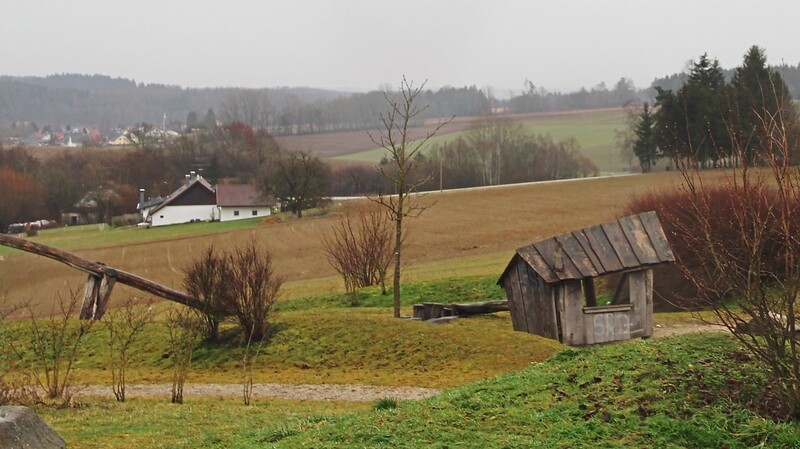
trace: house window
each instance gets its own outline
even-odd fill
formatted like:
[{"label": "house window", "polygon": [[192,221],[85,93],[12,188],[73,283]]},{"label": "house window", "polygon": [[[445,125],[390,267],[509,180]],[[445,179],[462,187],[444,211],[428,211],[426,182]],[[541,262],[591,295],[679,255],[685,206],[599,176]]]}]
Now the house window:
[{"label": "house window", "polygon": [[234,210],[233,213],[234,216],[239,216],[239,212],[238,210]]},{"label": "house window", "polygon": [[252,210],[252,214],[253,216],[257,216],[258,215],[258,211],[256,210]]},{"label": "house window", "polygon": [[161,215],[158,217],[162,219],[165,217],[162,215]]}]

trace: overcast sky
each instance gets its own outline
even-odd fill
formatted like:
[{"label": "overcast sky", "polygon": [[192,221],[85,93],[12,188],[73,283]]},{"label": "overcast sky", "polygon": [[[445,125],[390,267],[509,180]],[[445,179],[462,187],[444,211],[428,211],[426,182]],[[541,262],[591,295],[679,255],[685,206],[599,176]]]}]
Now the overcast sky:
[{"label": "overcast sky", "polygon": [[239,86],[244,87],[303,86],[351,90],[372,90],[386,84],[397,86],[403,75],[418,82],[427,79],[429,87],[476,85],[480,87],[491,86],[503,97],[509,89],[520,91],[526,79],[550,90],[574,90],[604,82],[611,86],[621,77],[631,78],[638,88],[647,86],[654,78],[682,70],[688,61],[706,52],[726,68],[738,65],[745,51],[754,43],[766,49],[769,63],[800,64],[800,1],[692,0],[647,1],[553,0],[393,0],[232,0],[218,1],[196,0],[0,0],[0,75],[43,75],[58,73],[100,74],[134,79],[138,82],[172,84],[187,87]]}]

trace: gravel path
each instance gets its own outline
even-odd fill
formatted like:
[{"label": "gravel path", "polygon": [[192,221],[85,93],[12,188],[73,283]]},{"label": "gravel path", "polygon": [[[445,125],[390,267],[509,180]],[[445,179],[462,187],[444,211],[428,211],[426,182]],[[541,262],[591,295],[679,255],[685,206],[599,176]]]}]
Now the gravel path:
[{"label": "gravel path", "polygon": [[[336,401],[372,402],[382,398],[390,397],[405,400],[417,400],[433,396],[439,393],[438,389],[412,387],[388,387],[364,385],[333,384],[321,385],[256,384],[254,384],[252,398],[277,398],[282,399]],[[242,397],[242,384],[186,384],[184,388],[185,395],[189,397]],[[151,396],[161,396],[169,398],[171,394],[171,384],[154,384],[150,385],[126,385],[126,396],[130,397]],[[77,395],[94,396],[113,396],[110,386],[91,385],[77,388]]]},{"label": "gravel path", "polygon": [[[390,397],[403,400],[417,400],[434,396],[442,391],[438,389],[413,387],[394,387],[348,384],[300,385],[278,384],[255,384],[253,390],[252,398],[272,398],[298,400],[373,402],[379,399]],[[183,388],[186,395],[192,397],[240,397],[242,393],[242,384],[188,384]],[[723,327],[704,324],[679,324],[668,326],[657,325],[654,329],[653,338],[697,332],[722,332],[727,330]],[[171,394],[171,384],[152,384],[148,385],[127,385],[126,394],[130,397],[139,397],[144,396],[169,398]],[[77,396],[93,396],[114,397],[110,386],[90,385],[77,388]]]}]

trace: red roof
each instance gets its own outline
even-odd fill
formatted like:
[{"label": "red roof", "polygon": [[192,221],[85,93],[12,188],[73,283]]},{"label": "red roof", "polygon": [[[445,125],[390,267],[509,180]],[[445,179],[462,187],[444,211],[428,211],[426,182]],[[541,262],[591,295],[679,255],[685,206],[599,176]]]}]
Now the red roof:
[{"label": "red roof", "polygon": [[271,198],[267,198],[259,192],[250,184],[225,184],[216,186],[217,206],[271,206],[275,203]]}]

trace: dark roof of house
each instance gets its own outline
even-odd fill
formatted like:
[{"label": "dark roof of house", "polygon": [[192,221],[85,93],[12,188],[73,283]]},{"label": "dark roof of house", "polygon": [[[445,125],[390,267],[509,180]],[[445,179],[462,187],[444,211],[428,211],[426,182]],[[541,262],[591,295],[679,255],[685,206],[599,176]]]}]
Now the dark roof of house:
[{"label": "dark roof of house", "polygon": [[164,202],[164,198],[160,197],[153,198],[147,200],[142,203],[137,204],[137,210],[141,210],[156,206]]},{"label": "dark roof of house", "polygon": [[167,206],[181,197],[184,193],[188,191],[194,186],[198,184],[205,188],[212,194],[215,192],[214,188],[202,177],[198,176],[198,177],[188,183],[183,185],[178,189],[171,194],[160,204],[153,209],[150,213],[152,214],[163,208]]},{"label": "dark roof of house", "polygon": [[216,196],[217,206],[270,206],[274,204],[274,200],[259,193],[255,187],[249,184],[223,184],[216,186]]},{"label": "dark roof of house", "polygon": [[567,280],[575,280],[620,272],[671,262],[675,260],[656,213],[651,211],[622,218],[614,222],[601,224],[546,239],[518,249],[504,272],[503,277],[519,257],[523,260],[547,283],[555,283]]}]

